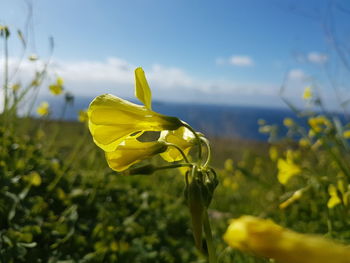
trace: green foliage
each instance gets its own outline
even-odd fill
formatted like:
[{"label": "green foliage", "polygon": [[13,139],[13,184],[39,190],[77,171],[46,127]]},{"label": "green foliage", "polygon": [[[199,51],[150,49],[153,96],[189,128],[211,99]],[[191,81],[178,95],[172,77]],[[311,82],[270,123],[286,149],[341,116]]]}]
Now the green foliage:
[{"label": "green foliage", "polygon": [[188,214],[183,208],[182,199],[150,188],[144,181],[133,178],[127,182],[119,179],[115,174],[101,174],[94,170],[94,176],[87,176],[72,168],[65,168],[63,159],[56,155],[47,153],[44,146],[36,139],[28,136],[16,136],[7,132],[2,129],[0,135],[1,146],[0,181],[0,262],[56,262],[60,261],[71,262],[141,262],[188,262],[196,258],[191,234],[188,230]]}]

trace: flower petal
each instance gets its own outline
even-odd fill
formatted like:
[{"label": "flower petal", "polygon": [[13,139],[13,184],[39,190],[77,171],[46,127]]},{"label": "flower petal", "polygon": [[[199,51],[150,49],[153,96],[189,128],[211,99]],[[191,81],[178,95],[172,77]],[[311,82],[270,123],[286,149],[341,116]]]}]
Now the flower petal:
[{"label": "flower petal", "polygon": [[152,106],[152,94],[145,76],[145,74],[142,68],[141,67],[137,67],[135,71],[135,96],[145,105],[147,109],[151,110]]},{"label": "flower petal", "polygon": [[114,170],[119,172],[128,169],[132,165],[141,161],[152,157],[157,154],[166,151],[167,147],[164,143],[156,141],[154,142],[140,142],[133,138],[129,138],[120,143],[116,150],[112,152],[106,152],[106,157],[109,167]]}]

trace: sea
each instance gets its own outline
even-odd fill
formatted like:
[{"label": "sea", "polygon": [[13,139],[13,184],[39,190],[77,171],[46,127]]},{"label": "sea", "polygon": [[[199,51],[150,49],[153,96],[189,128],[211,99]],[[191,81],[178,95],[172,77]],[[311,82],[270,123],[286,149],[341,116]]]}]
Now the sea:
[{"label": "sea", "polygon": [[[301,125],[305,127],[307,122],[306,118],[300,118],[291,109],[285,108],[273,108],[263,107],[241,106],[202,104],[165,102],[155,101],[153,104],[153,110],[160,113],[171,116],[175,116],[190,124],[195,129],[203,133],[208,136],[252,140],[259,141],[267,141],[270,135],[259,132],[260,125],[257,123],[264,119],[266,125],[275,125],[279,127],[276,138],[281,138],[286,134],[287,130],[282,123],[285,118],[291,118]],[[93,98],[84,98],[76,98],[73,105],[67,106],[63,118],[62,117],[63,101],[53,100],[49,101],[52,111],[52,117],[55,119],[62,119],[72,121],[77,120],[79,110],[83,109],[87,109],[89,104]]]}]

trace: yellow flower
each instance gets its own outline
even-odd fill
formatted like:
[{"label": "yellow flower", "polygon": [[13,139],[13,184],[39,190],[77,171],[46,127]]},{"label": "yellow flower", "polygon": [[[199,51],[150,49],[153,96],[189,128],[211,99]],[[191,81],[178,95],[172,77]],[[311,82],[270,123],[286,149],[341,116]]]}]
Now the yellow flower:
[{"label": "yellow flower", "polygon": [[230,158],[228,159],[226,159],[224,163],[224,165],[225,171],[229,172],[233,172],[234,168],[234,164],[232,159]]},{"label": "yellow flower", "polygon": [[[182,126],[176,130],[172,131],[162,131],[160,136],[159,141],[163,141],[167,143],[173,144],[177,146],[187,155],[194,144],[195,140],[195,136],[194,135],[191,131],[186,128]],[[169,146],[171,147],[168,147],[167,151],[161,154],[161,157],[165,160],[169,162],[173,162],[182,160],[184,158],[183,157],[179,151],[179,150],[174,147]]]},{"label": "yellow flower", "polygon": [[46,102],[42,102],[37,109],[37,114],[41,116],[45,116],[49,114],[50,110],[49,109],[49,104]]},{"label": "yellow flower", "polygon": [[299,146],[302,147],[306,147],[310,146],[310,141],[306,138],[301,138],[299,141]]},{"label": "yellow flower", "polygon": [[55,95],[60,95],[63,91],[63,86],[64,82],[62,78],[60,77],[58,77],[55,84],[50,85],[49,88],[50,92],[54,95],[57,96]]},{"label": "yellow flower", "polygon": [[223,238],[227,242],[229,246],[248,252],[253,253],[259,256],[274,259],[278,262],[289,263],[344,263],[349,262],[350,254],[350,248],[318,236],[297,233],[293,231],[284,228],[276,224],[270,220],[261,219],[250,216],[243,216],[237,219],[232,220]]},{"label": "yellow flower", "polygon": [[324,128],[328,128],[331,127],[331,123],[325,116],[319,115],[321,116],[313,117],[309,118],[308,123],[312,130],[317,133],[321,132]]},{"label": "yellow flower", "polygon": [[309,86],[305,88],[303,94],[303,99],[307,100],[312,98],[313,96],[312,88],[313,87]]},{"label": "yellow flower", "polygon": [[301,171],[300,167],[294,163],[294,161],[290,158],[288,158],[285,160],[281,158],[279,158],[277,163],[278,171],[278,179],[280,183],[285,185],[293,176],[298,175]]},{"label": "yellow flower", "polygon": [[332,208],[341,203],[342,202],[338,194],[338,191],[336,187],[332,184],[330,184],[328,188],[328,192],[330,196],[330,197],[327,203],[328,208]]},{"label": "yellow flower", "polygon": [[165,116],[148,109],[146,107],[135,104],[109,94],[104,94],[94,99],[90,105],[88,110],[89,124],[89,128],[95,143],[106,152],[114,151],[121,142],[129,135],[144,131],[151,131],[174,130],[182,126],[182,122],[178,119],[174,117]]},{"label": "yellow flower", "polygon": [[284,209],[301,198],[304,191],[304,189],[300,189],[296,191],[295,191],[292,196],[285,201],[279,205],[280,210],[281,209]]},{"label": "yellow flower", "polygon": [[349,139],[350,137],[350,130],[347,130],[343,132],[343,136],[345,139]]},{"label": "yellow flower", "polygon": [[86,122],[88,121],[88,117],[87,110],[79,110],[78,117],[79,122]]},{"label": "yellow flower", "polygon": [[17,84],[12,85],[11,89],[15,92],[16,92],[20,89],[21,85],[19,83],[15,83]]},{"label": "yellow flower", "polygon": [[294,125],[294,123],[293,119],[289,118],[285,118],[283,122],[286,127],[290,127]]},{"label": "yellow flower", "polygon": [[128,169],[132,165],[143,160],[150,158],[155,155],[164,152],[167,148],[166,144],[162,142],[157,141],[151,142],[141,142],[137,140],[133,137],[129,137],[122,141],[117,147],[114,151],[105,153],[108,164],[110,168],[114,170],[119,172]]},{"label": "yellow flower", "polygon": [[278,158],[278,151],[277,147],[273,146],[272,145],[269,149],[269,154],[270,158],[272,161],[276,161]]}]

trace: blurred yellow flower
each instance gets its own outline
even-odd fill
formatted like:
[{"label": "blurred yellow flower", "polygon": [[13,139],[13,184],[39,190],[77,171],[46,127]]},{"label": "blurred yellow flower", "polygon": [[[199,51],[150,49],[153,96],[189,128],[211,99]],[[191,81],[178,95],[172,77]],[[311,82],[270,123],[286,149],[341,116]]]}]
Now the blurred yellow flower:
[{"label": "blurred yellow flower", "polygon": [[304,90],[302,98],[306,100],[311,99],[313,96],[312,88],[311,86],[307,86]]},{"label": "blurred yellow flower", "polygon": [[301,171],[300,167],[294,163],[293,159],[287,157],[287,159],[286,160],[281,158],[279,158],[277,163],[278,171],[278,179],[280,183],[285,185],[293,176],[298,175]]},{"label": "blurred yellow flower", "polygon": [[341,203],[342,202],[338,194],[338,191],[336,187],[332,184],[330,184],[328,188],[328,192],[330,196],[330,197],[327,203],[328,208],[332,208]]},{"label": "blurred yellow flower", "polygon": [[343,132],[343,136],[345,139],[349,139],[350,137],[350,130],[347,130]]},{"label": "blurred yellow flower", "polygon": [[304,234],[300,234],[282,227],[270,220],[262,219],[250,216],[243,216],[237,219],[232,220],[223,238],[231,247],[239,249],[246,252],[253,253],[262,257],[275,259],[277,262],[290,263],[348,263],[350,256],[350,248],[333,242],[322,237]]},{"label": "blurred yellow flower", "polygon": [[273,146],[272,145],[269,149],[269,154],[270,158],[272,161],[276,161],[278,158],[278,153],[279,155],[277,147]]},{"label": "blurred yellow flower", "polygon": [[225,171],[229,172],[233,172],[234,168],[234,164],[232,159],[230,158],[228,159],[226,159],[224,163],[224,165]]},{"label": "blurred yellow flower", "polygon": [[306,138],[301,138],[299,141],[299,146],[302,147],[306,147],[310,146],[310,141]]},{"label": "blurred yellow flower", "polygon": [[320,116],[314,117],[309,118],[308,123],[312,130],[317,133],[321,132],[323,129],[331,127],[331,123],[325,116],[321,115]]},{"label": "blurred yellow flower", "polygon": [[[173,144],[180,148],[185,154],[186,155],[188,154],[192,146],[194,145],[195,141],[195,137],[193,133],[189,130],[183,126],[173,131],[162,131],[160,136],[159,141],[163,141],[167,143]],[[168,147],[167,151],[161,154],[161,157],[165,160],[169,162],[173,162],[182,160],[184,158],[183,157],[179,151],[179,150],[175,148],[170,146],[171,147]]]},{"label": "blurred yellow flower", "polygon": [[81,122],[86,122],[88,121],[88,117],[87,110],[79,110],[78,117],[78,121]]},{"label": "blurred yellow flower", "polygon": [[56,83],[49,86],[49,89],[52,94],[56,96],[61,94],[63,91],[63,86],[64,82],[62,78],[60,77],[59,76],[56,80]]},{"label": "blurred yellow flower", "polygon": [[128,138],[122,141],[117,147],[114,151],[105,153],[108,164],[110,168],[114,170],[119,172],[128,169],[132,165],[143,160],[150,158],[155,155],[164,152],[167,148],[166,144],[162,142],[157,141],[151,142],[141,142],[132,137],[128,137]]},{"label": "blurred yellow flower", "polygon": [[49,114],[50,110],[49,109],[49,104],[46,102],[42,102],[37,109],[37,114],[41,116],[45,116]]},{"label": "blurred yellow flower", "polygon": [[284,209],[301,198],[303,193],[304,189],[300,189],[296,191],[295,191],[292,196],[285,201],[280,204],[279,207],[280,209]]},{"label": "blurred yellow flower", "polygon": [[294,125],[294,123],[293,119],[289,118],[285,118],[283,122],[283,123],[286,127],[290,127]]},{"label": "blurred yellow flower", "polygon": [[32,54],[27,58],[31,61],[35,61],[38,60],[38,56],[36,54]]},{"label": "blurred yellow flower", "polygon": [[15,92],[17,92],[21,87],[22,86],[18,83],[17,83],[13,85],[12,85],[11,89]]}]

